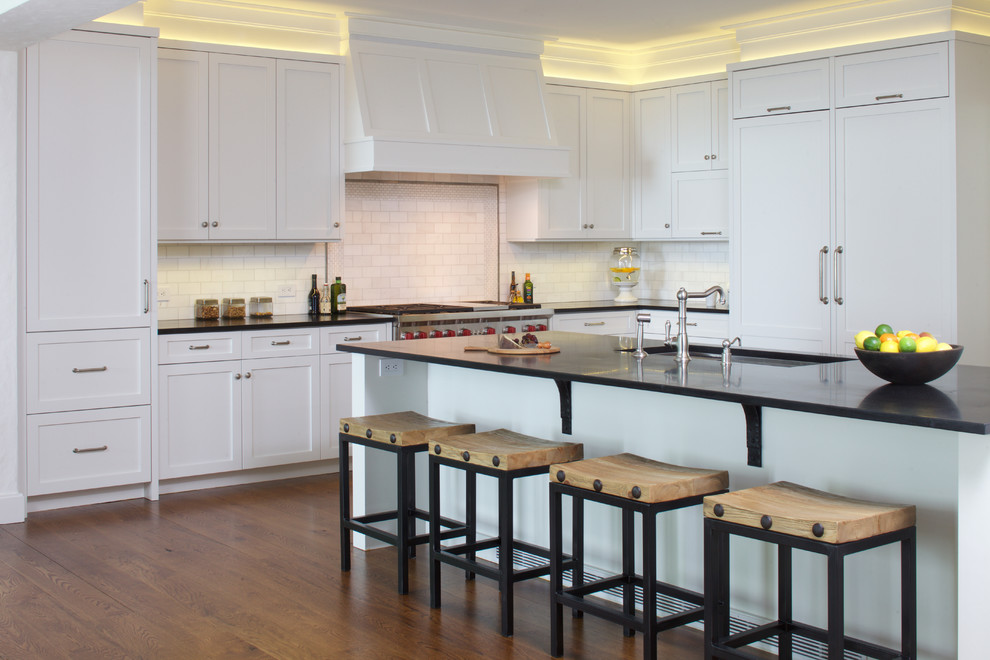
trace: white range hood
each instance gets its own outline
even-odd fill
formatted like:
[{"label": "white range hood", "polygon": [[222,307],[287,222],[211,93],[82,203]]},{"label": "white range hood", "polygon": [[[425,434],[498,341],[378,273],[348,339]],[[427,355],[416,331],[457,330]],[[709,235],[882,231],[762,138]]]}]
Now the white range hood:
[{"label": "white range hood", "polygon": [[383,171],[542,177],[569,177],[569,147],[558,147],[546,106],[541,62],[542,41],[369,18],[351,17],[348,22],[346,85],[345,172]]}]

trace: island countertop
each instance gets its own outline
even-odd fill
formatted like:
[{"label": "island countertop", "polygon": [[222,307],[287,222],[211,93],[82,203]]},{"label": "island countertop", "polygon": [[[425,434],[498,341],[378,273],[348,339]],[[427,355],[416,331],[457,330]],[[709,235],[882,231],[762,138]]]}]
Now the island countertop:
[{"label": "island countertop", "polygon": [[[867,371],[855,358],[841,358],[842,361],[792,366],[773,366],[735,361],[726,374],[718,359],[696,357],[682,370],[671,354],[656,353],[639,360],[619,344],[627,338],[564,332],[545,332],[539,338],[561,348],[560,353],[532,356],[504,356],[481,351],[465,351],[465,346],[496,347],[497,337],[467,337],[339,345],[341,351],[572,382],[580,382],[658,392],[780,409],[986,435],[990,435],[990,368],[960,365],[928,385],[912,386],[890,385]],[[662,342],[646,341],[647,350],[662,350]]]}]

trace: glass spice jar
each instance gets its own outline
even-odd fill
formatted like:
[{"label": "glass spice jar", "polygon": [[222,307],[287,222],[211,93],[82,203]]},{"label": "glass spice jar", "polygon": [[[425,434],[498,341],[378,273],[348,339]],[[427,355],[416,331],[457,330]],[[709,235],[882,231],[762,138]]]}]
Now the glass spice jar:
[{"label": "glass spice jar", "polygon": [[244,298],[223,298],[221,305],[221,314],[224,319],[244,319],[246,316],[246,306]]},{"label": "glass spice jar", "polygon": [[250,313],[251,317],[260,318],[271,318],[273,315],[273,305],[272,298],[267,296],[262,296],[258,297],[250,297]]},{"label": "glass spice jar", "polygon": [[218,299],[209,298],[207,299],[197,299],[195,302],[195,318],[202,320],[216,320],[220,318],[220,305]]}]

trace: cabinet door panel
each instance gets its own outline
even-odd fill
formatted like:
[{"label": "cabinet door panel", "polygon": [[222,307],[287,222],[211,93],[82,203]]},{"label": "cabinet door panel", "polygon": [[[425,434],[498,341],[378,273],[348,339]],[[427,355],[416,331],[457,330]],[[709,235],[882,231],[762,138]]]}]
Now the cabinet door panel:
[{"label": "cabinet door panel", "polygon": [[340,419],[351,415],[352,407],[351,378],[352,372],[350,354],[338,354],[330,356],[323,356],[321,368],[321,401],[320,405],[322,417],[321,422],[321,458],[326,459],[339,458],[339,425]]},{"label": "cabinet door panel", "polygon": [[158,58],[158,234],[159,240],[206,240],[209,236],[208,218],[209,152],[208,130],[209,116],[209,70],[207,53],[161,49]]},{"label": "cabinet door panel", "polygon": [[587,110],[588,114],[586,160],[587,186],[587,222],[596,234],[606,233],[610,237],[620,236],[629,232],[629,163],[628,150],[629,136],[628,93],[611,93],[592,90],[587,93]]},{"label": "cabinet door panel", "polygon": [[728,205],[728,171],[721,171],[676,173],[672,177],[672,236],[676,238],[717,239],[728,239],[729,212]]},{"label": "cabinet door panel", "polygon": [[546,210],[540,213],[541,222],[546,224],[541,234],[543,238],[581,238],[581,226],[584,215],[584,191],[583,184],[585,173],[584,167],[585,151],[581,130],[585,108],[585,96],[581,90],[547,92],[547,100],[559,145],[571,148],[570,161],[571,176],[557,179],[547,179],[540,182],[545,194]]},{"label": "cabinet door panel", "polygon": [[883,322],[917,332],[927,331],[944,341],[955,342],[955,232],[951,210],[953,206],[950,113],[946,101],[938,100],[845,109],[836,113],[836,207],[837,245],[844,247],[838,263],[841,288],[835,292],[844,302],[836,307],[836,332],[833,350],[851,354],[855,333]]},{"label": "cabinet door panel", "polygon": [[712,145],[711,141],[712,91],[711,83],[692,84],[673,88],[671,101],[672,123],[672,171],[686,171],[707,170],[711,168],[710,160]]},{"label": "cabinet door panel", "polygon": [[635,124],[635,163],[634,184],[636,191],[634,202],[634,238],[667,238],[671,235],[670,218],[671,153],[670,148],[670,96],[668,90],[654,91],[634,94]]},{"label": "cabinet door panel", "polygon": [[828,274],[819,272],[819,251],[830,244],[830,175],[829,120],[827,111],[796,115],[739,120],[734,122],[733,159],[735,206],[731,229],[734,271],[731,277],[733,333],[742,336],[744,345],[825,351],[829,341],[829,307],[818,299]]},{"label": "cabinet door panel", "polygon": [[938,43],[876,51],[837,57],[835,63],[836,107],[841,107],[949,96],[949,64],[948,43]]},{"label": "cabinet door panel", "polygon": [[829,106],[829,58],[734,71],[731,76],[733,89],[733,118],[754,117],[817,110],[827,110]]},{"label": "cabinet door panel", "polygon": [[712,82],[711,133],[712,156],[711,169],[728,170],[729,117],[728,98],[728,82],[724,81]]},{"label": "cabinet door panel", "polygon": [[159,367],[159,403],[160,477],[164,479],[235,470],[241,469],[241,397],[240,360],[181,365],[164,365]]},{"label": "cabinet door panel", "polygon": [[26,157],[27,331],[150,326],[151,121],[151,39],[89,33],[74,33],[31,46],[27,52],[25,133]]},{"label": "cabinet door panel", "polygon": [[281,240],[332,240],[340,238],[341,210],[341,183],[339,123],[339,77],[337,65],[279,60],[278,65],[278,150],[277,177],[278,201],[277,238]]},{"label": "cabinet door panel", "polygon": [[245,423],[243,427],[244,467],[251,468],[320,459],[319,420],[319,356],[313,357],[242,360],[244,375],[242,379]]},{"label": "cabinet door panel", "polygon": [[275,180],[276,82],[275,60],[265,58],[210,54],[210,224],[210,238],[224,240],[253,239],[270,239],[275,236],[276,197]]}]

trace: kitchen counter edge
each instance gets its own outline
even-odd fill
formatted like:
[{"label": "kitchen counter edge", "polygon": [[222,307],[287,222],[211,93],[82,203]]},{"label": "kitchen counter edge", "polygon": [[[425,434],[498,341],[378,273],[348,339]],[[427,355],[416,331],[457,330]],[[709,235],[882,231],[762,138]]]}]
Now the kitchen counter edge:
[{"label": "kitchen counter edge", "polygon": [[350,312],[345,315],[338,315],[331,317],[314,318],[306,314],[290,315],[278,315],[268,318],[224,319],[213,320],[179,319],[158,321],[158,335],[237,331],[262,330],[276,328],[282,329],[301,328],[313,328],[384,323],[389,323],[393,320],[390,316]]}]

